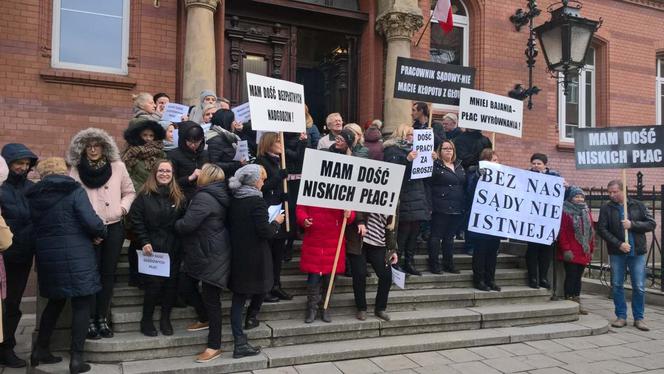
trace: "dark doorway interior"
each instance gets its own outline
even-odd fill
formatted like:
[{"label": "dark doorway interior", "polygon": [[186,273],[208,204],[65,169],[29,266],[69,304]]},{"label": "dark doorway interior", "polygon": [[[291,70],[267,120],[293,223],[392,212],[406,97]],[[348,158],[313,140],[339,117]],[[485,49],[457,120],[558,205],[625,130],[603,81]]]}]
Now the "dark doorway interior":
[{"label": "dark doorway interior", "polygon": [[303,28],[299,28],[297,34],[296,82],[304,85],[306,103],[316,125],[322,130],[324,128],[326,115],[333,112],[340,112],[345,122],[354,121],[354,94],[357,85],[352,79],[354,75],[354,63],[353,58],[355,39],[344,34]]}]

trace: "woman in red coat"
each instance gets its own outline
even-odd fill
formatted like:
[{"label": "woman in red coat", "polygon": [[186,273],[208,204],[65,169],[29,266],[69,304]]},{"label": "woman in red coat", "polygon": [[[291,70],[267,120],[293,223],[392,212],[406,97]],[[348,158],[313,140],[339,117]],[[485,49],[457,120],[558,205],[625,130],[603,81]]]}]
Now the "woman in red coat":
[{"label": "woman in red coat", "polygon": [[572,185],[569,189],[568,199],[564,202],[558,244],[557,259],[564,262],[565,270],[564,292],[565,298],[579,303],[579,314],[588,314],[580,306],[580,297],[582,278],[585,268],[591,261],[594,248],[593,239],[594,235],[591,212],[586,204],[583,189]]},{"label": "woman in red coat", "polygon": [[[301,252],[300,267],[301,271],[308,273],[307,284],[307,309],[304,323],[312,323],[315,319],[318,306],[327,290],[331,275],[338,242],[344,215],[347,217],[347,223],[353,222],[355,216],[354,212],[341,210],[297,205],[296,210],[297,224],[304,228],[304,234]],[[340,254],[337,264],[336,273],[343,273],[345,269],[345,238],[342,242]],[[325,322],[331,322],[329,308],[321,311],[321,319]]]}]

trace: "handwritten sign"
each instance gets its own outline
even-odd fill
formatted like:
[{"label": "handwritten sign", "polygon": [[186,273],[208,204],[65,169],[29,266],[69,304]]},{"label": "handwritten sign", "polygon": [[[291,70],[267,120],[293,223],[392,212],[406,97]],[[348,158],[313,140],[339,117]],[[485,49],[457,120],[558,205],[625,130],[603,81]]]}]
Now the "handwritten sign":
[{"label": "handwritten sign", "polygon": [[177,123],[182,121],[182,117],[188,114],[189,110],[189,107],[185,105],[174,103],[168,103],[165,107],[164,112],[162,115],[162,120]]},{"label": "handwritten sign", "polygon": [[411,171],[411,179],[418,179],[430,177],[432,175],[433,167],[433,159],[432,154],[434,150],[434,137],[432,129],[421,129],[419,130],[413,130],[414,139],[413,142],[413,150],[417,152],[417,156],[413,161]]},{"label": "handwritten sign", "polygon": [[237,146],[236,153],[233,159],[235,161],[249,160],[249,152],[248,141],[244,140],[241,140],[237,142]]},{"label": "handwritten sign", "polygon": [[231,110],[232,110],[235,116],[235,120],[239,123],[243,124],[250,121],[251,120],[251,116],[250,107],[248,102],[245,103],[240,105],[232,108]]},{"label": "handwritten sign", "polygon": [[152,256],[145,256],[142,250],[137,250],[138,258],[138,271],[142,274],[158,276],[163,277],[170,277],[170,258],[168,254],[159,252],[153,252]]}]

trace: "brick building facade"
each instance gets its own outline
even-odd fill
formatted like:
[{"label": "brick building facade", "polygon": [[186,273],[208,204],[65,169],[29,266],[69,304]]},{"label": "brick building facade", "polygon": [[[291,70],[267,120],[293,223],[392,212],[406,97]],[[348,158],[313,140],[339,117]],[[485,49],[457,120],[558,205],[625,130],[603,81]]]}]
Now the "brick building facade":
[{"label": "brick building facade", "polygon": [[[77,2],[65,0],[4,0],[0,5],[0,143],[19,142],[27,144],[40,156],[62,155],[73,133],[87,126],[103,127],[119,139],[131,115],[131,94],[139,92],[166,92],[177,102],[184,101],[183,84],[187,69],[184,58],[189,0],[119,0],[127,9],[114,19],[121,19],[127,32],[122,42],[126,45],[126,73],[91,72],[86,69],[66,69],[53,62],[54,46],[64,50],[53,39],[54,7],[75,7]],[[241,77],[245,71],[263,70],[267,74],[305,83],[335,78],[309,97],[323,97],[319,108],[340,110],[348,121],[362,123],[383,116],[385,88],[386,54],[385,33],[377,21],[389,1],[371,0],[345,1],[248,0],[240,1],[225,0],[218,4],[214,13],[215,89],[238,105],[243,99]],[[604,22],[593,40],[594,61],[573,102],[566,106],[559,105],[561,98],[556,82],[546,73],[543,54],[537,58],[534,81],[542,90],[534,99],[534,109],[524,113],[524,131],[522,139],[496,135],[497,150],[505,164],[527,167],[529,155],[535,151],[548,153],[551,167],[559,170],[572,183],[587,186],[600,186],[616,175],[616,171],[582,172],[574,171],[573,143],[565,140],[565,124],[561,122],[561,114],[597,127],[661,123],[664,77],[664,0],[587,0],[583,3],[582,16]],[[454,2],[461,39],[439,37],[436,24],[412,32],[411,57],[432,60],[432,49],[458,48],[462,54],[449,60],[476,67],[477,89],[504,95],[518,83],[528,82],[524,51],[528,35],[525,29],[517,33],[509,18],[517,8],[526,6],[526,1],[494,0],[465,0]],[[664,171],[652,169],[645,172],[647,185],[664,184]],[[433,5],[430,0],[411,1],[420,8],[423,23],[427,22]],[[541,1],[539,5],[543,12],[534,22],[539,25],[550,18],[544,10],[554,1]],[[108,42],[103,35],[95,41],[101,46]],[[318,124],[326,113],[315,113]],[[89,31],[93,38],[96,28],[93,21]],[[63,30],[60,40],[63,45],[67,40]],[[438,115],[452,109],[437,108]]]}]

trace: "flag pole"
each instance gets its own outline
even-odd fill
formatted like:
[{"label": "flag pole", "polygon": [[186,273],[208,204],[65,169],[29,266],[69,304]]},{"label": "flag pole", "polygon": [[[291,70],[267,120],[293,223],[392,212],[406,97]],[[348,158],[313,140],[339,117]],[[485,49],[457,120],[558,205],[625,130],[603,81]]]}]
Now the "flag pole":
[{"label": "flag pole", "polygon": [[419,44],[424,34],[428,28],[431,21],[433,17],[433,12],[432,12],[430,17],[429,17],[428,21],[425,25],[424,28],[415,45],[415,47],[419,46]]}]

